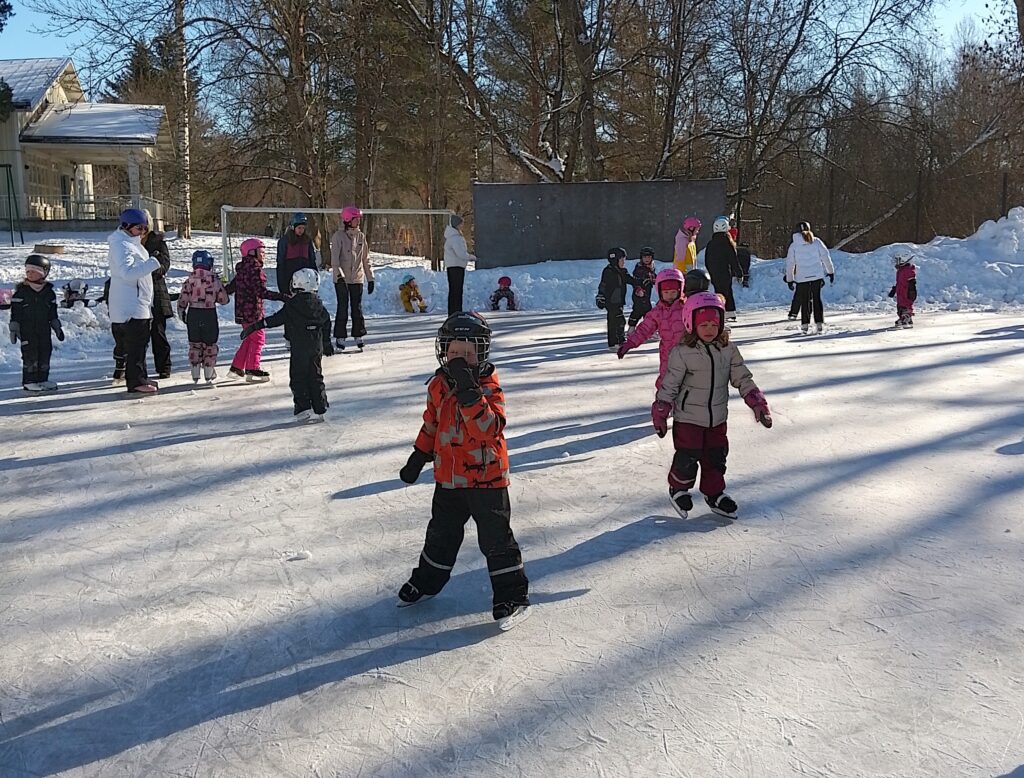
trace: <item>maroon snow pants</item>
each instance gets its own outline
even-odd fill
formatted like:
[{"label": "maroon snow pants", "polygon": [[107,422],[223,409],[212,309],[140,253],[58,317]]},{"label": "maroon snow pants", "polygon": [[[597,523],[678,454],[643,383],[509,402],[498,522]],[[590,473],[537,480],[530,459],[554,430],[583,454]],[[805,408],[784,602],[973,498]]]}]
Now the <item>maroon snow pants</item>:
[{"label": "maroon snow pants", "polygon": [[698,465],[700,470],[700,492],[708,496],[716,496],[725,490],[725,475],[728,451],[727,424],[725,423],[709,428],[687,423],[674,422],[673,427],[673,439],[675,453],[668,477],[669,486],[674,489],[691,489],[697,481]]}]

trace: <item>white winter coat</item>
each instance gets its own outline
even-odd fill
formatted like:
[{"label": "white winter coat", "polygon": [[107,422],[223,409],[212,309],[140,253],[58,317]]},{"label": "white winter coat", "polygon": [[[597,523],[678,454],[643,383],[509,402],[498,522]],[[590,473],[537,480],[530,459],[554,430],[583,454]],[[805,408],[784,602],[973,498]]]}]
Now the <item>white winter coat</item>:
[{"label": "white winter coat", "polygon": [[822,279],[835,272],[833,264],[828,250],[822,241],[816,237],[808,244],[801,233],[795,233],[792,237],[792,242],[787,255],[785,281],[805,282]]},{"label": "white winter coat", "polygon": [[444,248],[444,263],[446,268],[460,267],[465,269],[469,261],[475,261],[476,257],[468,252],[466,240],[459,230],[449,225],[444,232],[445,243]]},{"label": "white winter coat", "polygon": [[142,247],[141,237],[134,237],[119,228],[108,236],[108,259],[110,278],[108,301],[109,319],[114,323],[124,323],[131,319],[151,319],[154,291],[151,273],[160,268],[160,262]]}]

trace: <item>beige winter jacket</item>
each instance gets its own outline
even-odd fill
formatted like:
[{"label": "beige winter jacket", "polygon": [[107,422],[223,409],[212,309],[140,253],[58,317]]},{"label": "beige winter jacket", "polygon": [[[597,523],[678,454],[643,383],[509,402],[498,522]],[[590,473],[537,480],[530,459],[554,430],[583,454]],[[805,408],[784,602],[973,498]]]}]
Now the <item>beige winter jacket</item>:
[{"label": "beige winter jacket", "polygon": [[673,403],[674,421],[706,427],[716,426],[726,421],[728,414],[729,384],[735,386],[743,397],[758,388],[737,347],[730,342],[724,345],[699,343],[691,348],[681,341],[670,353],[662,384],[657,393],[657,400]]},{"label": "beige winter jacket", "polygon": [[369,259],[369,250],[365,235],[358,229],[347,232],[344,228],[340,228],[331,236],[331,263],[333,280],[337,281],[342,278],[349,284],[361,284],[365,281],[374,281],[373,274]]}]

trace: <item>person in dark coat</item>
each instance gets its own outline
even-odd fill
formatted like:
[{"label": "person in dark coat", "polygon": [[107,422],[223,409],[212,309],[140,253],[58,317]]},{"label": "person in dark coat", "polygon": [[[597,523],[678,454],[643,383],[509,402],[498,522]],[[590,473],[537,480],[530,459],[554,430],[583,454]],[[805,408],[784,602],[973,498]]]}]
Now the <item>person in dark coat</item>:
[{"label": "person in dark coat", "polygon": [[143,241],[143,248],[160,263],[160,267],[152,273],[154,292],[151,327],[151,338],[155,372],[162,378],[169,378],[172,370],[171,357],[171,348],[166,335],[166,322],[174,313],[165,277],[170,268],[170,259],[168,247],[163,232],[148,231]]},{"label": "person in dark coat", "polygon": [[736,247],[729,232],[730,227],[729,218],[721,216],[714,221],[712,237],[705,249],[705,267],[710,275],[714,291],[725,298],[726,321],[736,321],[736,307],[732,289],[732,279],[742,277],[742,272],[738,259]]},{"label": "person in dark coat", "polygon": [[322,371],[322,357],[334,355],[331,339],[331,320],[317,293],[319,286],[319,273],[314,269],[302,268],[297,270],[291,282],[292,297],[286,300],[283,307],[276,313],[253,323],[243,329],[240,336],[243,341],[253,333],[264,328],[284,325],[286,338],[290,341],[290,387],[293,395],[295,420],[302,422],[309,421],[322,422],[328,406]]},{"label": "person in dark coat", "polygon": [[317,269],[315,247],[311,238],[307,233],[308,219],[304,213],[298,212],[292,216],[289,228],[278,241],[277,248],[277,258],[276,279],[279,293],[285,294],[289,293],[291,279],[296,270],[303,268]]},{"label": "person in dark coat", "polygon": [[625,327],[626,321],[623,310],[626,298],[626,287],[633,284],[633,279],[625,268],[626,252],[624,248],[616,247],[608,251],[608,264],[603,270],[596,298],[597,307],[607,310],[607,342],[610,350],[617,351],[619,346],[625,342]]},{"label": "person in dark coat", "polygon": [[50,363],[52,351],[51,330],[61,342],[65,338],[58,316],[56,296],[52,284],[46,280],[50,267],[49,258],[40,254],[30,254],[25,262],[25,279],[15,287],[11,300],[10,338],[12,343],[21,342],[23,388],[30,392],[56,391],[57,384],[49,380]]},{"label": "person in dark coat", "polygon": [[752,257],[752,253],[749,244],[745,242],[741,242],[737,244],[737,255],[742,275],[741,278],[742,286],[747,289],[750,284],[750,269]]},{"label": "person in dark coat", "polygon": [[628,321],[628,334],[632,334],[632,332],[644,316],[652,309],[652,305],[656,302],[651,300],[657,272],[654,266],[654,249],[649,247],[644,247],[640,254],[640,261],[635,265],[632,276],[633,282],[632,306]]}]

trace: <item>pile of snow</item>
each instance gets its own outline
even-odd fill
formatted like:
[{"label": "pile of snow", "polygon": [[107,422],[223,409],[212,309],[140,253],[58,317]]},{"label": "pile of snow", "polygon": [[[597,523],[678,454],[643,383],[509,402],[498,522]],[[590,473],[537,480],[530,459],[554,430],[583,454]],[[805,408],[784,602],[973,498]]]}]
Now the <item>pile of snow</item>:
[{"label": "pile of snow", "polygon": [[[919,308],[998,310],[1007,305],[1024,305],[1024,207],[1016,207],[1002,220],[985,222],[974,235],[964,239],[939,237],[924,245],[899,243],[861,254],[833,251],[837,280],[823,292],[826,305],[878,310],[895,307],[887,294],[894,282],[893,255],[898,249],[910,247],[917,255]],[[604,259],[544,262],[533,265],[470,271],[466,276],[464,298],[466,307],[486,311],[499,277],[510,275],[520,308],[525,311],[592,310]],[[74,277],[88,281],[97,295],[106,275],[106,236],[94,233],[26,234],[26,247],[0,247],[0,287],[10,288],[23,277],[22,263],[33,242],[60,242],[67,253],[53,256],[51,278],[57,288]],[[370,259],[375,268],[376,293],[364,296],[364,311],[371,316],[403,313],[398,288],[407,276],[414,275],[431,313],[445,313],[447,306],[447,279],[444,271],[432,271],[424,258],[373,253]],[[791,293],[783,281],[784,259],[752,260],[750,289],[734,286],[739,310],[789,305]],[[109,338],[105,307],[92,310],[60,311],[68,341],[57,346],[63,357],[75,358],[76,350],[98,338]],[[197,232],[191,240],[169,240],[173,266],[167,277],[170,290],[176,291],[190,270],[191,252],[202,247],[221,257],[220,234]],[[16,347],[9,344],[7,317],[0,317],[0,366],[20,361]],[[321,296],[333,316],[336,303],[330,273],[321,274]],[[220,308],[221,323],[232,325],[233,305]],[[268,240],[268,278],[273,286],[273,242]],[[244,236],[236,236],[235,246]]]}]

